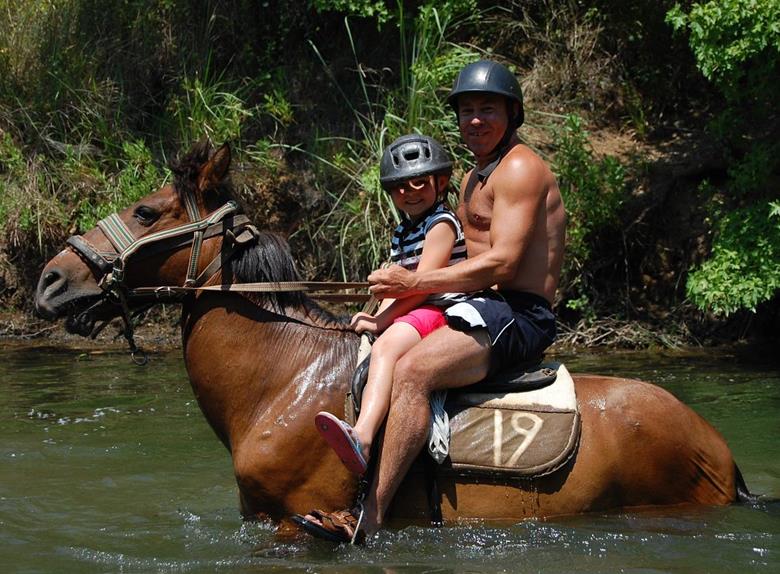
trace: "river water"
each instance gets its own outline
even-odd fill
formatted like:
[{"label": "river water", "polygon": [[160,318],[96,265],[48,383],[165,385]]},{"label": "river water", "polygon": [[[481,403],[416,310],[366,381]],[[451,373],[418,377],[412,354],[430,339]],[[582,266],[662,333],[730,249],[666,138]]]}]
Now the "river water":
[{"label": "river water", "polygon": [[229,456],[204,421],[189,386],[179,352],[155,355],[146,367],[131,366],[126,355],[5,346],[0,349],[0,572],[355,572],[409,573],[514,572],[780,572],[780,504],[770,499],[780,497],[780,371],[776,357],[763,356],[759,365],[727,352],[558,356],[572,371],[629,376],[651,381],[669,390],[715,425],[729,442],[750,489],[765,496],[754,505],[631,513],[607,513],[501,526],[481,524],[440,529],[414,527],[383,531],[365,547],[337,547],[315,540],[278,541],[269,525],[241,523]]}]

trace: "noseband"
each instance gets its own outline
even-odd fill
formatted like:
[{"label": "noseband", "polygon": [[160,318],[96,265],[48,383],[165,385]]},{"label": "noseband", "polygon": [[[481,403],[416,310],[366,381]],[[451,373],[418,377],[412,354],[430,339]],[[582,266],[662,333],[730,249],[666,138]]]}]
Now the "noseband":
[{"label": "noseband", "polygon": [[[191,244],[190,256],[184,288],[196,288],[201,286],[217,273],[238,248],[256,238],[257,230],[250,223],[247,217],[239,213],[237,202],[229,201],[206,217],[201,219],[194,196],[185,192],[183,196],[190,222],[182,225],[136,238],[131,231],[115,212],[98,222],[97,226],[113,247],[113,251],[100,251],[81,235],[70,236],[65,243],[98,272],[98,284],[105,294],[103,300],[108,299],[119,306],[125,326],[123,334],[127,340],[134,359],[138,351],[133,338],[133,327],[128,300],[144,299],[151,304],[169,301],[180,301],[188,291],[167,286],[151,289],[138,290],[129,288],[125,280],[125,271],[128,260],[133,256],[138,259],[176,250]],[[230,240],[230,245],[220,251],[201,273],[197,274],[203,241],[214,236],[222,236]],[[108,321],[92,332],[93,339]],[[81,313],[88,313],[94,306]]]}]

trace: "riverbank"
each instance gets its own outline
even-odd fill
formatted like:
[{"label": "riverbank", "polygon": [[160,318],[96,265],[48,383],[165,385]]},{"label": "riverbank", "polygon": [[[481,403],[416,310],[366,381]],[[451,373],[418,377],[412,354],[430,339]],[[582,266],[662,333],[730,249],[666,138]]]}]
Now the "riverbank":
[{"label": "riverbank", "polygon": [[[121,352],[128,349],[127,343],[119,331],[121,324],[118,319],[108,325],[94,340],[67,332],[62,321],[52,323],[38,318],[29,313],[7,310],[0,313],[0,346],[6,347],[41,346],[65,349],[81,350],[93,352],[103,350]],[[165,352],[181,348],[181,340],[178,322],[179,315],[169,308],[164,312],[159,310],[135,327],[135,340],[138,347],[146,352]]]},{"label": "riverbank", "polygon": [[[550,354],[637,352],[676,352],[691,353],[710,352],[714,349],[721,349],[725,352],[752,355],[763,361],[774,356],[777,340],[770,337],[748,338],[739,335],[748,331],[746,323],[730,324],[722,322],[692,322],[689,317],[667,317],[665,321],[631,321],[610,317],[580,321],[572,325],[558,322],[558,339],[549,350]],[[0,313],[0,347],[47,347],[95,352],[127,352],[128,346],[120,331],[121,323],[117,318],[94,339],[87,338],[67,332],[63,321],[52,323],[22,311],[5,310]],[[181,346],[178,308],[162,306],[152,311],[135,326],[135,340],[138,347],[146,352],[161,353],[178,350]],[[333,310],[337,315],[343,309]]]}]

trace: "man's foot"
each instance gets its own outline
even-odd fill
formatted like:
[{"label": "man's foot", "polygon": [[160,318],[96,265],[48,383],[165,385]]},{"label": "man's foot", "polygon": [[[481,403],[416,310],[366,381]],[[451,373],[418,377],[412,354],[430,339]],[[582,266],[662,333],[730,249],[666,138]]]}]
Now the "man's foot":
[{"label": "man's foot", "polygon": [[320,412],[315,417],[315,424],[318,431],[339,457],[344,465],[352,472],[359,475],[365,474],[367,468],[367,462],[362,453],[362,446],[353,429],[350,425],[331,414],[326,412]]},{"label": "man's foot", "polygon": [[338,543],[363,544],[366,537],[365,532],[360,529],[360,517],[361,511],[354,509],[327,513],[320,510],[313,510],[305,516],[299,515],[294,515],[290,518],[308,533],[317,538]]}]

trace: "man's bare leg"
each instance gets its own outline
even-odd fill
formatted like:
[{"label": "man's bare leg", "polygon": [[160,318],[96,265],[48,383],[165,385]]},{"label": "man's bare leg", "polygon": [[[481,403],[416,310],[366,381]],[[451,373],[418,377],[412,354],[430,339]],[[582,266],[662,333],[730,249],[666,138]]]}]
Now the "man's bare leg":
[{"label": "man's bare leg", "polygon": [[432,391],[466,386],[481,381],[486,375],[489,367],[490,349],[488,334],[484,329],[467,333],[444,327],[433,332],[404,355],[397,363],[393,382],[392,397],[383,440],[378,458],[377,471],[364,504],[365,515],[361,527],[368,534],[372,534],[381,527],[384,516],[401,482],[424,445],[427,437],[430,417],[429,397]]}]

